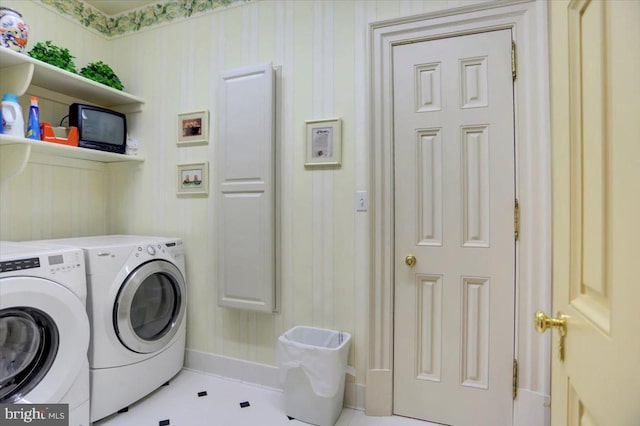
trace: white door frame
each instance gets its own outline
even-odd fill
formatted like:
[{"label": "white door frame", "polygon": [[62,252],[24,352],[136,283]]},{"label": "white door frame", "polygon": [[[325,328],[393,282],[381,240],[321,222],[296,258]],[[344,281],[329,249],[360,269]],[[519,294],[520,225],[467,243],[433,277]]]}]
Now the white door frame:
[{"label": "white door frame", "polygon": [[517,48],[517,77],[514,87],[516,158],[516,194],[520,204],[520,237],[516,249],[516,320],[515,353],[519,363],[518,396],[514,403],[514,425],[532,425],[549,424],[550,363],[550,342],[548,336],[542,337],[534,332],[532,317],[537,309],[551,309],[551,197],[548,54],[547,35],[547,8],[544,1],[512,0],[483,2],[464,7],[370,24],[368,36],[370,104],[368,131],[372,142],[371,167],[371,222],[372,242],[371,265],[372,283],[370,291],[367,370],[365,404],[366,414],[384,416],[393,413],[393,367],[394,219],[392,72],[392,50],[394,45],[410,41],[421,41],[498,29],[511,29]]}]

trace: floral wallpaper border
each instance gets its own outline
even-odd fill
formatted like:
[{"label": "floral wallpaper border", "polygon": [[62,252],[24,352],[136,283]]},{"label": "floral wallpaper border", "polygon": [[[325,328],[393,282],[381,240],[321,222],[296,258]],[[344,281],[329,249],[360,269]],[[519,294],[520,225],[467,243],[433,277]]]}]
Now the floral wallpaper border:
[{"label": "floral wallpaper border", "polygon": [[61,14],[68,16],[79,22],[86,27],[94,30],[108,37],[118,36],[138,31],[144,28],[167,23],[177,19],[189,18],[193,15],[211,11],[237,3],[245,3],[253,0],[176,0],[160,1],[132,11],[112,16],[106,15],[81,0],[38,0],[42,3],[54,9]]}]

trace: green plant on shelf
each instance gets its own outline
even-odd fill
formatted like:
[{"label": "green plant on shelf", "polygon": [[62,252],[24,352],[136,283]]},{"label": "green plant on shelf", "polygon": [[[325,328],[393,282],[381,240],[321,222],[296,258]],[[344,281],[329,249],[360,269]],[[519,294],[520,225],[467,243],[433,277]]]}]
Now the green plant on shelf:
[{"label": "green plant on shelf", "polygon": [[57,46],[50,41],[39,42],[28,52],[29,56],[67,71],[77,74],[77,70],[73,60],[75,57],[71,55],[68,49]]},{"label": "green plant on shelf", "polygon": [[101,61],[97,61],[89,64],[80,70],[80,75],[97,82],[108,86],[118,90],[123,90],[124,86],[118,77],[111,68],[111,67]]}]

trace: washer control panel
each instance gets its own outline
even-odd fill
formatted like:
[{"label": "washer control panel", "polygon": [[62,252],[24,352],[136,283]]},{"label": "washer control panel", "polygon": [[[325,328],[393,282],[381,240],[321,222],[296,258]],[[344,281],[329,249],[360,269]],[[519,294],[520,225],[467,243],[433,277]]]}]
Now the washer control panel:
[{"label": "washer control panel", "polygon": [[17,271],[36,268],[40,267],[40,257],[31,257],[33,258],[18,259],[0,262],[0,272],[8,272]]},{"label": "washer control panel", "polygon": [[135,256],[139,257],[146,252],[150,256],[154,256],[160,253],[165,253],[165,248],[163,244],[156,243],[152,244],[144,245],[137,246]]},{"label": "washer control panel", "polygon": [[66,272],[80,268],[82,265],[77,256],[71,255],[56,254],[54,255],[45,255],[38,257],[33,257],[14,259],[0,262],[0,273],[20,271],[39,268],[49,266],[48,272],[55,273]]}]

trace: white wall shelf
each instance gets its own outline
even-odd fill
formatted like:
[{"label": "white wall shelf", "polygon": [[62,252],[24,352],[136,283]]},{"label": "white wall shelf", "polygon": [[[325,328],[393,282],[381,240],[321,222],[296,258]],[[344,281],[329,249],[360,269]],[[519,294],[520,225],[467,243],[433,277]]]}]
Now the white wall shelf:
[{"label": "white wall shelf", "polygon": [[0,71],[2,75],[0,82],[1,93],[12,93],[22,96],[32,85],[59,94],[64,98],[71,98],[127,113],[141,111],[144,104],[144,100],[133,95],[115,89],[53,66],[26,55],[2,48],[0,52]]},{"label": "white wall shelf", "polygon": [[[24,54],[19,53],[0,47],[0,94],[11,93],[21,96],[28,92],[36,94],[46,93],[48,98],[56,99],[63,103],[78,102],[92,104],[116,110],[125,113],[139,112],[143,108],[144,100],[133,95],[112,88],[50,65]],[[54,157],[68,159],[85,160],[103,163],[139,163],[145,160],[140,157],[106,152],[28,139],[6,135],[0,135],[0,183],[4,183],[21,173],[28,163],[32,153],[37,153],[50,158]]]},{"label": "white wall shelf", "polygon": [[18,145],[31,146],[31,152],[36,152],[46,155],[62,157],[107,163],[120,162],[143,162],[144,158],[136,156],[131,156],[127,155],[65,145],[54,143],[15,137],[7,135],[0,135],[0,147],[12,145]]},{"label": "white wall shelf", "polygon": [[63,159],[82,160],[104,163],[141,163],[145,161],[143,157],[125,155],[121,154],[70,146],[59,144],[5,135],[0,135],[0,183],[4,183],[17,176],[23,171],[33,154],[38,154],[50,158],[54,157]]}]

